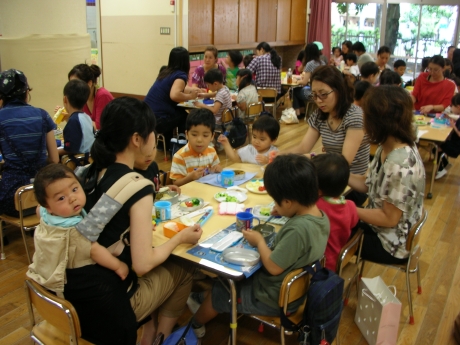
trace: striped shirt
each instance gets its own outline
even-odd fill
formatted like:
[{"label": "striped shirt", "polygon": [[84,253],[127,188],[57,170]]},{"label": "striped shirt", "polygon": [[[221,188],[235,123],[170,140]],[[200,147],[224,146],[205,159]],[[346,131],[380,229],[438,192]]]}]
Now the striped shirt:
[{"label": "striped shirt", "polygon": [[170,174],[170,178],[173,180],[184,178],[188,174],[199,168],[209,168],[219,164],[220,162],[215,149],[211,147],[208,147],[201,153],[194,152],[189,143],[176,152],[173,158]]},{"label": "striped shirt", "polygon": [[304,69],[304,72],[308,72],[312,73],[315,69],[321,66],[326,65],[324,62],[325,61],[320,60],[320,62],[314,60],[310,60],[306,65]]},{"label": "striped shirt", "polygon": [[[352,104],[343,118],[341,123],[336,130],[332,131],[327,121],[323,120],[320,120],[319,111],[315,111],[308,120],[309,126],[317,130],[320,134],[322,138],[323,149],[327,152],[334,152],[342,154],[344,142],[348,129],[363,129],[363,117],[361,108],[353,104]],[[367,170],[369,162],[370,147],[366,133],[350,167],[350,172],[355,174],[364,175]]]},{"label": "striped shirt", "polygon": [[215,98],[215,102],[219,102],[221,103],[221,107],[217,113],[215,115],[217,125],[218,124],[222,123],[221,122],[222,115],[225,110],[232,107],[232,102],[231,95],[228,88],[224,85],[222,88],[217,91]]},{"label": "striped shirt", "polygon": [[257,86],[260,87],[272,88],[276,89],[278,93],[281,93],[281,74],[280,68],[276,68],[271,61],[271,55],[268,53],[257,57],[253,59],[247,68],[253,73],[255,73],[256,77],[255,81]]}]

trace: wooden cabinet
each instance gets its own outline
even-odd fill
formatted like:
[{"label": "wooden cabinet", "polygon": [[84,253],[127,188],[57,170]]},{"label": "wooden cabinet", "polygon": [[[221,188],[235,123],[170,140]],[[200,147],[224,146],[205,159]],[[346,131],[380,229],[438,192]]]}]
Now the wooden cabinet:
[{"label": "wooden cabinet", "polygon": [[207,45],[214,44],[219,50],[242,49],[253,49],[259,43],[263,41],[267,42],[272,46],[299,45],[305,43],[306,23],[306,12],[307,0],[188,0],[189,52],[203,52]]},{"label": "wooden cabinet", "polygon": [[307,6],[307,0],[292,0],[291,7],[291,12],[290,23],[291,27],[290,38],[291,41],[301,41],[306,42],[306,28]]},{"label": "wooden cabinet", "polygon": [[188,22],[189,42],[189,47],[200,46],[205,46],[213,43],[213,1],[207,0],[189,0]]}]

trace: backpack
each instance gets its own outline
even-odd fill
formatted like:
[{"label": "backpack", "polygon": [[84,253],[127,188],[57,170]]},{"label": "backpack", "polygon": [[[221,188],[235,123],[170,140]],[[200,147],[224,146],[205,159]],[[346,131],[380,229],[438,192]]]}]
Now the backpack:
[{"label": "backpack", "polygon": [[180,149],[187,144],[187,140],[185,134],[181,133],[175,138],[172,138],[170,142],[170,147],[171,157],[173,158],[176,152]]},{"label": "backpack", "polygon": [[265,107],[265,102],[262,101],[262,110],[260,114],[259,113],[259,117],[266,116],[274,117],[273,116],[273,114],[266,110]]},{"label": "backpack", "polygon": [[227,138],[230,144],[233,148],[237,148],[241,146],[246,142],[247,134],[247,128],[243,121],[237,116],[235,116],[234,112],[229,108],[232,117],[232,121],[226,125],[222,123],[222,131]]},{"label": "backpack", "polygon": [[344,286],[344,280],[331,270],[322,267],[319,261],[314,263],[315,270],[311,265],[304,267],[311,274],[310,285],[307,293],[307,297],[302,320],[299,324],[294,324],[284,313],[282,307],[280,318],[282,324],[287,330],[299,332],[299,340],[301,344],[319,345],[324,338],[331,345],[336,336],[342,311],[343,303],[342,299]]}]

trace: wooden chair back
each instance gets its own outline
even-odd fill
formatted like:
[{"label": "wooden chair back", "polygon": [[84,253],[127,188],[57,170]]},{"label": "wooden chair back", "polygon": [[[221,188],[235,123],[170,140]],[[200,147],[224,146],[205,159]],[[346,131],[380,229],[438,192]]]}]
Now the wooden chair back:
[{"label": "wooden chair back", "polygon": [[226,124],[231,122],[233,120],[233,116],[238,116],[238,108],[236,107],[232,107],[234,108],[229,108],[224,110],[222,114],[221,120],[222,124]]},{"label": "wooden chair back", "polygon": [[258,101],[260,102],[250,104],[248,105],[246,114],[247,114],[248,118],[250,116],[258,116],[263,110],[263,106],[262,102]]},{"label": "wooden chair back", "polygon": [[354,235],[342,248],[338,256],[336,264],[336,273],[341,276],[343,268],[348,264],[354,255],[358,256],[357,257],[357,265],[359,262],[360,254],[360,250],[363,239],[363,229],[358,229]]},{"label": "wooden chair back", "polygon": [[30,319],[33,327],[31,335],[34,335],[34,329],[39,325],[36,325],[35,319],[32,306],[34,306],[38,313],[47,323],[52,325],[58,330],[66,334],[71,337],[71,344],[78,344],[78,340],[81,336],[80,324],[78,316],[72,304],[66,300],[58,297],[54,295],[33,280],[26,279],[25,283],[25,287],[28,305]]},{"label": "wooden chair back", "polygon": [[302,297],[305,296],[308,290],[310,281],[310,274],[306,271],[300,268],[288,273],[283,280],[282,285],[280,290],[279,301],[279,306],[282,307],[286,306],[290,303],[297,300]]},{"label": "wooden chair back", "polygon": [[21,187],[16,191],[14,199],[15,205],[16,210],[20,212],[21,215],[22,210],[30,208],[35,207],[38,205],[38,201],[36,199],[34,192],[33,184],[30,184],[25,186]]},{"label": "wooden chair back", "polygon": [[263,98],[276,98],[278,94],[277,90],[273,88],[258,88],[257,90],[259,95]]}]

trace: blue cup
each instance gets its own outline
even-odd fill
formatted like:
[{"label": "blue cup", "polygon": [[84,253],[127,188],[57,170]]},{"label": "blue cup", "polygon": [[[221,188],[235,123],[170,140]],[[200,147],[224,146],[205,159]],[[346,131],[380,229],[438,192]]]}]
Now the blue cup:
[{"label": "blue cup", "polygon": [[260,223],[260,219],[255,217],[252,213],[248,212],[240,212],[236,214],[236,227],[237,231],[242,232],[242,230],[248,230],[253,228],[253,221],[254,219],[258,221],[258,226]]},{"label": "blue cup", "polygon": [[56,139],[56,143],[57,147],[59,147],[63,144],[62,143],[60,139]]},{"label": "blue cup", "polygon": [[171,206],[172,206],[171,202],[167,201],[158,201],[154,203],[155,208],[155,212],[156,218],[162,220],[162,221],[171,219]]},{"label": "blue cup", "polygon": [[219,174],[221,175],[217,175],[217,182],[221,184],[222,187],[227,188],[225,187],[230,187],[234,185],[235,173],[233,170],[224,170]]}]

